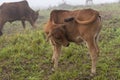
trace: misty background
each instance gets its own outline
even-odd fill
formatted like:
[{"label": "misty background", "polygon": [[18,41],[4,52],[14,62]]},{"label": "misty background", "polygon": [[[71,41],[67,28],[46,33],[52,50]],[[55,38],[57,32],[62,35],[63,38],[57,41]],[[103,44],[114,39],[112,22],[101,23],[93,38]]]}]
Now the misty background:
[{"label": "misty background", "polygon": [[[27,0],[29,4],[32,9],[45,9],[50,7],[57,6],[60,4],[64,3],[65,1],[66,4],[73,5],[85,5],[86,4],[86,0]],[[99,4],[110,3],[117,2],[120,0],[93,0],[93,4]],[[23,1],[21,0],[0,0],[0,5],[5,2],[14,2]]]}]

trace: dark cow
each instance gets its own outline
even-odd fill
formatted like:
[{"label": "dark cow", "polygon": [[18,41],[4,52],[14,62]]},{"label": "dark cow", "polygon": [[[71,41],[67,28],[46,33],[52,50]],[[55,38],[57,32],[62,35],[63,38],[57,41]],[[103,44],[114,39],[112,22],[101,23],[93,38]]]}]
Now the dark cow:
[{"label": "dark cow", "polygon": [[10,22],[10,23],[17,20],[21,20],[23,26],[25,29],[25,21],[31,22],[30,23],[34,28],[35,26],[35,21],[37,20],[39,13],[38,15],[38,11],[36,11],[36,12],[32,10],[29,6],[27,1],[25,0],[24,1],[16,2],[7,3],[3,3],[0,7],[0,35],[2,35],[2,31],[1,31],[3,27],[6,22]]},{"label": "dark cow", "polygon": [[[51,19],[51,16],[50,19],[47,24],[45,28],[45,32],[47,36],[48,40],[50,40],[51,45],[52,43],[53,49],[53,54],[52,59],[54,63],[54,68],[57,68],[58,66],[58,62],[59,56],[61,52],[61,47],[63,46],[67,46],[65,47],[69,46],[70,42],[74,42],[74,43],[78,44],[82,42],[85,42],[87,45],[88,49],[89,49],[92,62],[92,66],[91,71],[92,75],[96,73],[96,63],[99,52],[99,50],[97,42],[99,33],[101,29],[101,19],[98,11],[91,9],[82,9],[84,10],[80,10],[75,13],[74,11],[75,16],[73,15],[71,15],[75,17],[72,17],[64,19],[65,22],[63,23],[56,23],[58,24],[54,23],[57,21],[53,21],[56,19],[55,18]],[[57,19],[56,20],[61,20],[61,18],[63,19],[65,15],[62,18],[62,16]],[[56,14],[54,17],[56,16],[57,18],[60,14],[57,16]],[[65,13],[63,11],[62,15]],[[73,14],[73,11],[72,12]]]}]

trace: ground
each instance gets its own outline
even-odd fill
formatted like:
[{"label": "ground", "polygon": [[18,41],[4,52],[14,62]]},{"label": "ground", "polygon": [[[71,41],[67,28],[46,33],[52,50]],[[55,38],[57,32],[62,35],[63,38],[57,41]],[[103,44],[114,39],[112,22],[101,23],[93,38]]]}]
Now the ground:
[{"label": "ground", "polygon": [[18,21],[11,24],[10,23],[6,23],[3,30],[4,35],[0,37],[0,80],[119,80],[120,78],[120,27],[120,4],[114,3],[115,4],[98,5],[85,7],[83,6],[78,6],[71,8],[70,9],[70,10],[87,8],[90,7],[94,9],[99,11],[102,17],[102,21],[103,25],[102,29],[100,33],[99,48],[100,46],[100,53],[97,65],[97,73],[95,77],[90,77],[89,74],[90,74],[91,62],[90,58],[88,54],[88,50],[85,45],[77,45],[73,43],[67,48],[63,47],[62,52],[59,62],[59,67],[57,71],[53,72],[51,69],[53,64],[51,62],[52,52],[50,44],[46,42],[43,30],[43,28],[49,17],[49,12],[50,14],[51,9],[47,10],[40,10],[40,14],[39,18],[37,22],[37,29],[32,29],[31,25],[27,22],[27,28],[24,30],[21,23]]}]

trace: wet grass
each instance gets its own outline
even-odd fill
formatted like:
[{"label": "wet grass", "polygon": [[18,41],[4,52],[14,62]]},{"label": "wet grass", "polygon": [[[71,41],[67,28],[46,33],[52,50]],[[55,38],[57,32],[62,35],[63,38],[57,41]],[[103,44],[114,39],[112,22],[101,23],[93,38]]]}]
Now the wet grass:
[{"label": "wet grass", "polygon": [[[98,10],[102,13],[103,27],[100,33],[99,48],[100,46],[100,53],[97,65],[97,73],[95,77],[90,77],[89,74],[90,74],[91,62],[90,58],[87,53],[88,53],[88,50],[85,45],[77,45],[73,43],[67,48],[63,48],[62,50],[62,54],[59,61],[59,67],[57,71],[53,73],[51,69],[53,64],[51,62],[52,50],[50,44],[45,41],[45,38],[44,33],[42,29],[45,23],[49,17],[49,14],[51,10],[46,10],[40,11],[42,18],[40,16],[37,23],[38,28],[33,30],[28,22],[26,28],[24,31],[20,22],[15,22],[11,24],[7,23],[5,24],[4,29],[3,31],[4,35],[0,37],[0,80],[119,80],[120,78],[120,62],[119,64],[120,58],[120,19],[119,15],[120,11],[119,8],[119,4],[112,4],[110,5],[105,6],[100,6]],[[97,7],[92,6],[95,10]],[[108,11],[111,10],[111,12]]]}]

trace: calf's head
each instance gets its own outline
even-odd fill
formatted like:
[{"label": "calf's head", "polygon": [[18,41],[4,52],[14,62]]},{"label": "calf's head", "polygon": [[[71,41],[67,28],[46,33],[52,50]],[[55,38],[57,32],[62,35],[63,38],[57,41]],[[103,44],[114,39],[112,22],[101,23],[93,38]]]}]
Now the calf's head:
[{"label": "calf's head", "polygon": [[61,24],[56,24],[53,26],[57,26],[51,30],[48,35],[48,39],[50,39],[53,45],[62,45],[66,47],[70,46],[69,45],[69,41],[68,41],[66,36],[65,25]]}]

